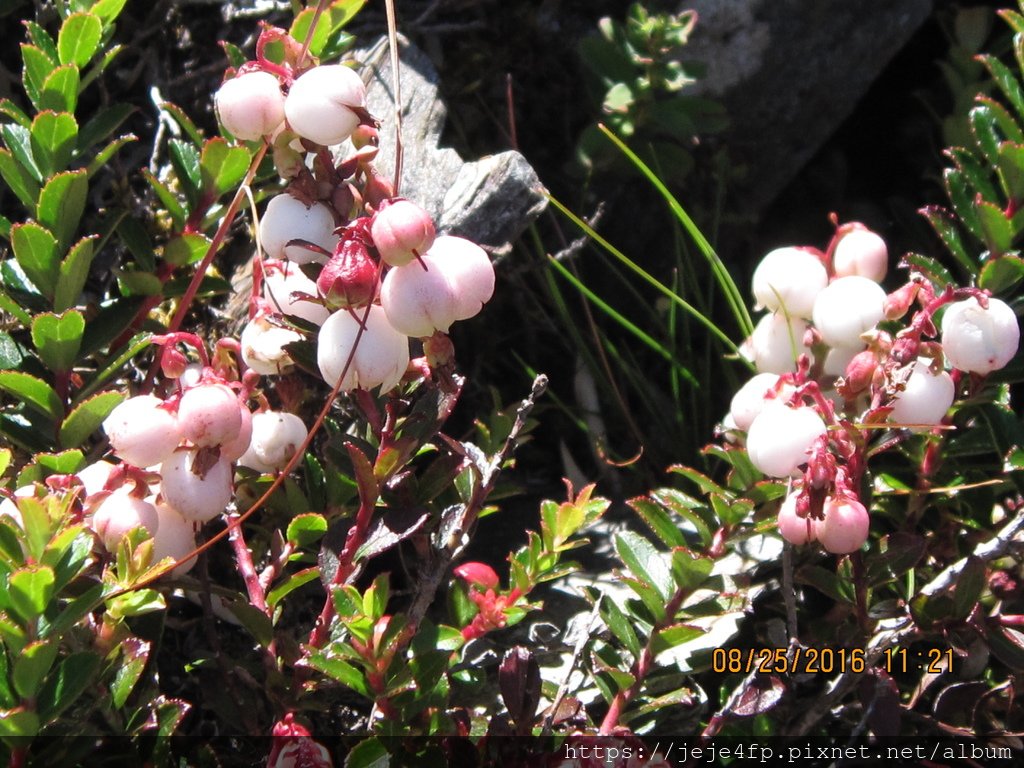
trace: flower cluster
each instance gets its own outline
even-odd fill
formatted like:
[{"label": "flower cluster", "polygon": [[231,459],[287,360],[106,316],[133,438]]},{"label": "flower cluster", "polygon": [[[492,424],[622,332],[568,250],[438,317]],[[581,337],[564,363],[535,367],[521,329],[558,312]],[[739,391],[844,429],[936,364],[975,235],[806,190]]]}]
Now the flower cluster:
[{"label": "flower cluster", "polygon": [[1007,304],[975,288],[937,287],[916,272],[905,285],[888,295],[880,284],[887,271],[888,250],[881,237],[857,222],[838,226],[828,248],[790,247],[773,250],[758,264],[753,277],[753,292],[758,305],[769,310],[742,348],[758,371],[734,396],[724,424],[729,433],[744,441],[751,463],[768,477],[790,480],[790,490],[777,515],[780,534],[794,545],[817,540],[830,553],[848,553],[858,550],[868,537],[869,517],[859,489],[866,470],[866,447],[871,441],[856,424],[885,424],[908,433],[942,426],[958,396],[968,396],[980,386],[984,376],[1006,365],[1015,355],[1019,341],[1018,319]]},{"label": "flower cluster", "polygon": [[256,274],[250,320],[240,339],[246,365],[261,374],[285,373],[294,365],[287,346],[302,339],[305,331],[294,323],[296,318],[318,328],[317,363],[325,382],[345,389],[390,390],[400,382],[410,364],[409,340],[447,333],[453,323],[476,315],[494,291],[494,269],[482,247],[456,236],[437,236],[431,216],[415,202],[398,197],[373,166],[378,143],[375,120],[366,112],[364,84],[353,70],[342,65],[304,67],[298,54],[278,65],[261,56],[268,42],[287,37],[271,27],[262,33],[256,61],[248,63],[222,85],[215,99],[223,126],[239,139],[272,141],[277,169],[287,182],[286,189],[271,199],[259,222],[258,237],[262,260]]}]

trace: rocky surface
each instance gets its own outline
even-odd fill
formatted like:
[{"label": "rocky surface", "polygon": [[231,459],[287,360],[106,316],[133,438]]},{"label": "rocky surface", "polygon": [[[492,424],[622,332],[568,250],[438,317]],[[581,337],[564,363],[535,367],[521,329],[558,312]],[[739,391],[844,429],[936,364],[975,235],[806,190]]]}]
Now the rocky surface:
[{"label": "rocky surface", "polygon": [[680,6],[697,10],[700,19],[682,57],[704,63],[708,72],[699,85],[705,93],[724,102],[733,125],[721,140],[728,146],[732,161],[749,169],[737,192],[747,208],[761,209],[774,198],[847,117],[881,71],[931,13],[932,0],[692,0]]}]

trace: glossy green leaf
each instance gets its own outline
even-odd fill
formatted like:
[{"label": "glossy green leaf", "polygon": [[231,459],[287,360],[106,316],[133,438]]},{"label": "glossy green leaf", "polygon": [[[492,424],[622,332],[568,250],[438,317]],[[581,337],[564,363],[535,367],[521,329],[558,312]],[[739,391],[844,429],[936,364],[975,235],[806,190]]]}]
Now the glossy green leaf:
[{"label": "glossy green leaf", "polygon": [[107,24],[112,23],[119,15],[126,4],[127,0],[98,0],[89,10]]},{"label": "glossy green leaf", "polygon": [[65,447],[72,447],[79,446],[86,442],[94,432],[98,430],[103,421],[116,406],[125,399],[126,395],[121,392],[112,391],[100,393],[89,398],[78,404],[63,421],[60,428],[60,444]]},{"label": "glossy green leaf", "polygon": [[975,197],[968,188],[964,172],[954,169],[946,169],[944,173],[944,180],[947,192],[956,214],[972,234],[981,239],[983,234],[975,207]]},{"label": "glossy green leaf", "polygon": [[80,76],[78,68],[74,65],[68,64],[59,67],[52,71],[43,84],[39,101],[39,108],[74,113],[77,106],[78,97],[80,86]]},{"label": "glossy green leaf", "polygon": [[[84,335],[81,355],[86,356],[101,351],[128,329],[132,321],[144,302],[143,297],[127,297],[106,302],[102,304],[98,313],[91,316]],[[113,370],[104,369],[105,375],[109,376],[119,372],[126,361],[121,359]],[[141,336],[136,336],[131,343],[136,343]],[[95,378],[89,385],[94,386]],[[148,335],[144,335],[143,338],[148,339]]]},{"label": "glossy green leaf", "polygon": [[713,558],[702,556],[686,548],[677,548],[672,551],[671,564],[672,574],[677,588],[690,592],[703,585],[710,575],[714,565]]},{"label": "glossy green leaf", "polygon": [[62,412],[62,408],[59,398],[54,390],[45,382],[29,374],[18,371],[0,371],[0,388],[22,401],[28,406],[40,413],[56,421]]},{"label": "glossy green leaf", "polygon": [[77,304],[87,279],[92,262],[96,236],[88,236],[78,241],[69,251],[67,255],[60,264],[59,275],[54,294],[53,306],[56,311],[61,312]]},{"label": "glossy green leaf", "polygon": [[173,192],[162,182],[146,169],[142,169],[142,174],[156,194],[160,202],[167,210],[178,227],[183,227],[186,216],[185,211],[180,202]]},{"label": "glossy green leaf", "polygon": [[54,62],[38,47],[28,44],[21,44],[21,51],[24,64],[22,83],[26,93],[33,104],[37,109],[43,108],[41,98],[44,84],[47,78],[55,69]]},{"label": "glossy green leaf", "polygon": [[211,240],[202,234],[190,233],[175,237],[168,242],[163,251],[163,259],[174,266],[185,266],[199,262],[204,258],[211,244]]},{"label": "glossy green leaf", "polygon": [[0,710],[0,738],[9,739],[30,739],[36,736],[40,728],[39,716],[33,711],[19,707],[14,709]]},{"label": "glossy green leaf", "polygon": [[171,161],[177,175],[179,186],[185,195],[190,207],[195,207],[198,202],[202,180],[202,176],[200,168],[200,154],[196,146],[189,142],[179,139],[170,139],[169,144],[169,153]]},{"label": "glossy green leaf", "polygon": [[57,47],[59,58],[61,64],[73,64],[80,68],[84,67],[96,53],[100,44],[103,30],[102,23],[98,17],[89,13],[75,13],[64,20],[59,33]]},{"label": "glossy green leaf", "polygon": [[185,132],[191,142],[196,146],[202,146],[204,142],[202,133],[185,111],[175,104],[165,101],[159,103],[159,107],[171,116]]},{"label": "glossy green leaf", "polygon": [[674,624],[655,631],[652,638],[651,647],[655,657],[682,644],[705,634],[706,630],[700,627],[686,624]]},{"label": "glossy green leaf", "polygon": [[309,513],[299,515],[292,519],[287,528],[286,540],[299,548],[306,547],[320,539],[327,532],[327,521],[321,514]]},{"label": "glossy green leaf", "polygon": [[1016,205],[1018,209],[1024,201],[1024,144],[1018,144],[1010,142],[1004,142],[999,147],[999,170],[1007,190],[1007,195]]},{"label": "glossy green leaf", "polygon": [[23,22],[30,42],[44,53],[53,66],[55,67],[60,63],[59,56],[56,44],[51,36],[44,28],[34,21],[27,20]]},{"label": "glossy green leaf", "polygon": [[683,546],[686,542],[685,538],[677,523],[663,506],[651,498],[645,497],[639,497],[627,501],[628,505],[640,516],[651,530],[666,546],[673,547]]},{"label": "glossy green leaf", "polygon": [[0,176],[23,205],[30,210],[34,212],[40,189],[39,183],[32,177],[31,173],[20,164],[14,157],[11,152],[5,149],[0,149]]},{"label": "glossy green leaf", "polygon": [[623,531],[615,536],[615,550],[632,575],[655,588],[664,600],[668,600],[675,591],[672,575],[662,553],[658,552],[648,540],[631,531]]},{"label": "glossy green leaf", "polygon": [[967,558],[965,566],[958,576],[953,592],[953,605],[954,617],[961,620],[965,619],[971,614],[987,585],[988,573],[984,560],[972,555]]},{"label": "glossy green leaf", "polygon": [[1024,633],[1010,627],[991,626],[984,624],[984,634],[989,648],[994,656],[1010,668],[1019,672],[1024,670]]},{"label": "glossy green leaf", "polygon": [[59,246],[55,238],[48,229],[34,222],[13,225],[11,233],[11,242],[16,261],[29,279],[43,295],[49,297],[53,295],[60,268],[59,255]]},{"label": "glossy green leaf", "polygon": [[126,297],[151,296],[160,296],[163,292],[163,283],[156,274],[128,269],[115,269],[114,272],[117,277],[120,293]]},{"label": "glossy green leaf", "polygon": [[996,165],[998,161],[998,145],[1003,138],[998,131],[996,119],[990,105],[980,104],[972,109],[969,113],[968,118],[974,138],[982,154],[990,165]]},{"label": "glossy green leaf", "polygon": [[978,286],[995,294],[1002,294],[1019,284],[1024,277],[1024,259],[1015,255],[1006,255],[1000,258],[989,260],[983,266],[979,275]]},{"label": "glossy green leaf", "polygon": [[136,136],[132,134],[126,134],[113,140],[103,147],[90,162],[86,168],[87,174],[90,178],[106,167],[108,162],[112,156],[124,146],[137,140]]},{"label": "glossy green leaf", "polygon": [[997,139],[997,144],[1003,141],[1009,141],[1015,143],[1024,143],[1024,132],[1017,121],[1001,103],[985,95],[980,95],[975,98],[979,105],[987,109],[992,123],[992,133]]},{"label": "glossy green leaf", "polygon": [[611,632],[616,637],[635,659],[639,658],[642,647],[630,619],[625,615],[614,599],[606,598],[601,601],[600,610],[601,617]]},{"label": "glossy green leaf", "polygon": [[204,143],[200,160],[202,180],[202,186],[204,193],[217,197],[235,188],[244,178],[252,160],[249,150],[243,146],[230,146],[226,140],[218,137]]},{"label": "glossy green leaf", "polygon": [[101,142],[108,141],[113,134],[124,121],[136,111],[135,107],[125,104],[114,104],[105,108],[83,125],[79,132],[77,148],[79,153],[83,153]]},{"label": "glossy green leaf", "polygon": [[951,274],[937,260],[921,254],[913,253],[907,253],[900,262],[903,267],[908,267],[913,270],[919,272],[933,283],[938,289],[955,282]]},{"label": "glossy green leaf", "polygon": [[319,569],[315,567],[311,567],[295,573],[286,577],[273,589],[268,592],[267,597],[267,604],[272,608],[276,606],[282,599],[295,590],[308,583],[315,581],[319,578]]},{"label": "glossy green leaf", "polygon": [[17,699],[11,685],[9,677],[9,669],[7,651],[3,644],[0,644],[0,711],[9,709],[17,703]]},{"label": "glossy green leaf", "polygon": [[70,162],[77,142],[78,126],[73,115],[62,112],[45,111],[38,114],[33,122],[30,133],[33,156],[38,163],[43,174],[47,178],[58,172],[65,170]]},{"label": "glossy green leaf", "polygon": [[316,651],[308,655],[305,660],[305,664],[366,697],[372,698],[372,693],[366,682],[363,672],[347,662],[326,652]]},{"label": "glossy green leaf", "polygon": [[975,203],[982,232],[982,238],[990,252],[992,256],[999,256],[1012,249],[1013,237],[1013,232],[1010,221],[999,207],[991,203],[980,200]]},{"label": "glossy green leaf", "polygon": [[98,654],[86,650],[68,655],[60,664],[54,673],[47,680],[38,697],[37,710],[44,722],[51,722],[62,712],[73,704],[92,684],[100,667],[100,658]]},{"label": "glossy green leaf", "polygon": [[952,159],[957,169],[961,171],[966,182],[974,193],[980,194],[983,199],[993,201],[998,199],[998,194],[995,184],[991,178],[992,168],[984,164],[976,154],[966,149],[957,147],[952,147],[946,150],[947,156]]},{"label": "glossy green leaf", "polygon": [[85,320],[81,313],[76,310],[69,310],[60,315],[46,313],[38,315],[33,319],[31,330],[32,340],[40,357],[50,370],[56,372],[65,372],[71,369],[76,360],[85,327]]},{"label": "glossy green leaf", "polygon": [[33,642],[27,645],[14,661],[12,678],[15,689],[22,698],[27,699],[35,698],[42,686],[46,676],[50,671],[59,648],[59,643],[55,640]]},{"label": "glossy green leaf", "polygon": [[31,118],[12,101],[6,98],[0,99],[0,114],[9,117],[17,124],[28,129],[31,124]]},{"label": "glossy green leaf", "polygon": [[126,639],[120,643],[121,658],[110,689],[111,697],[115,707],[119,709],[124,706],[131,692],[135,687],[143,672],[151,650],[151,643],[134,636]]},{"label": "glossy green leaf", "polygon": [[85,169],[61,173],[50,179],[41,191],[37,208],[37,219],[56,236],[60,250],[64,251],[69,247],[78,228],[85,206],[88,190],[88,181]]},{"label": "glossy green leaf", "polygon": [[0,132],[8,149],[26,172],[37,182],[42,183],[50,174],[45,174],[35,156],[34,151],[31,128],[25,128],[19,125],[5,124],[0,127]]},{"label": "glossy green leaf", "polygon": [[311,6],[306,8],[296,15],[288,33],[295,39],[303,43],[309,36],[309,50],[316,57],[329,57],[336,48],[342,36],[341,30],[365,4],[365,0],[336,0],[330,3],[319,17],[311,37],[309,35],[310,27],[315,16],[315,8]]},{"label": "glossy green leaf", "polygon": [[13,572],[9,578],[8,587],[9,595],[12,606],[26,621],[33,621],[44,612],[53,596],[53,591],[55,579],[53,570],[47,566],[37,565],[23,568]]},{"label": "glossy green leaf", "polygon": [[391,757],[387,747],[376,737],[369,737],[358,743],[345,758],[344,768],[389,768],[392,763]]}]

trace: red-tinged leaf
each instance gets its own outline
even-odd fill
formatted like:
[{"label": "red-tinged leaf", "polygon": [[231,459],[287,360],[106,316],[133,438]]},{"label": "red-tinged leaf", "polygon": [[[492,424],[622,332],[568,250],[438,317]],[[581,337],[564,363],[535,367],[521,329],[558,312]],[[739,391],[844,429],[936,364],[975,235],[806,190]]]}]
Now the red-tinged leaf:
[{"label": "red-tinged leaf", "polygon": [[351,442],[347,442],[345,446],[353,465],[354,477],[357,484],[361,504],[370,506],[375,505],[379,495],[379,487],[374,474],[373,466],[362,451]]},{"label": "red-tinged leaf", "polygon": [[749,717],[761,714],[770,710],[780,701],[785,691],[785,685],[777,675],[756,676],[746,685],[732,709],[731,714],[741,717]]}]

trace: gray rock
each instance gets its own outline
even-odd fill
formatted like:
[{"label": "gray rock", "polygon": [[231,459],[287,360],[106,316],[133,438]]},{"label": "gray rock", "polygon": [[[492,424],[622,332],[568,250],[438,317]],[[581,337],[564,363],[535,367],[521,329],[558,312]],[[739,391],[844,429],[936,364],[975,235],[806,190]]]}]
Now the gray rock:
[{"label": "gray rock", "polygon": [[[537,175],[522,155],[514,151],[507,151],[472,162],[464,162],[454,150],[439,146],[447,110],[438,95],[438,76],[428,57],[406,41],[401,41],[401,79],[403,166],[399,193],[425,207],[433,216],[441,231],[466,237],[497,252],[505,251],[520,233],[540,214],[546,204]],[[355,52],[367,86],[367,105],[370,112],[381,121],[381,151],[374,165],[388,178],[393,176],[396,126],[390,60],[386,39],[382,39],[372,48]]]},{"label": "gray rock", "polygon": [[723,138],[734,163],[748,167],[749,172],[737,191],[748,207],[759,209],[771,201],[848,116],[870,85],[931,12],[932,0],[690,0],[680,7],[698,11],[698,23],[681,57],[705,63],[708,75],[700,85],[704,92],[723,101],[733,124]]}]

